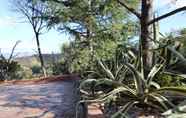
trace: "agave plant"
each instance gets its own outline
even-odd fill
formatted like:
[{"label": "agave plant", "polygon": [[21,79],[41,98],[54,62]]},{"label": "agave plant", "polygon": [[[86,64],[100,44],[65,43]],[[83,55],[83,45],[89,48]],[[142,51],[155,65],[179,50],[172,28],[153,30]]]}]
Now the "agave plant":
[{"label": "agave plant", "polygon": [[[141,107],[140,106],[158,109],[161,113],[171,108],[175,107],[175,106],[168,97],[167,94],[170,93],[186,95],[186,90],[185,88],[175,87],[162,87],[162,88],[155,82],[153,80],[157,73],[161,72],[164,66],[164,62],[155,65],[151,70],[146,78],[137,70],[133,64],[127,63],[127,62],[120,66],[116,69],[116,73],[114,73],[110,70],[100,61],[99,62],[99,63],[102,68],[105,72],[107,76],[107,78],[92,79],[88,79],[82,82],[80,87],[84,92],[87,91],[82,89],[84,85],[94,83],[94,88],[99,88],[100,85],[106,85],[111,87],[112,88],[108,91],[104,91],[105,88],[100,89],[95,93],[100,93],[102,94],[97,94],[96,98],[83,100],[85,102],[106,102],[111,100],[117,102],[119,107],[119,111],[115,113],[112,117],[113,118],[118,118],[122,114],[126,114],[129,109],[135,106]],[[118,77],[117,73],[120,73],[121,70],[123,73],[132,75],[128,77],[133,80],[133,86],[124,83]],[[87,94],[88,96],[88,92],[86,92]],[[124,70],[121,69],[124,68]]]},{"label": "agave plant", "polygon": [[[84,100],[79,102],[100,102],[107,103],[111,101],[117,104],[118,110],[116,113],[112,114],[111,118],[120,118],[126,117],[128,112],[135,107],[144,109],[146,108],[155,109],[162,113],[172,108],[175,108],[176,104],[173,104],[172,100],[169,95],[181,95],[186,96],[186,88],[182,87],[162,87],[154,81],[155,78],[158,73],[166,73],[176,75],[175,73],[167,72],[167,65],[170,61],[166,59],[159,53],[157,54],[159,58],[154,61],[156,64],[149,70],[148,74],[144,76],[143,67],[146,66],[142,64],[139,68],[136,60],[141,61],[141,57],[136,58],[135,54],[126,52],[128,53],[124,53],[125,60],[120,63],[116,63],[110,68],[103,62],[99,60],[98,61],[99,64],[103,73],[99,73],[100,70],[93,72],[100,76],[96,78],[90,78],[83,81],[80,86],[81,91],[83,92],[85,96],[89,96],[91,93],[83,86],[87,86],[93,88],[94,97],[84,97]],[[186,62],[186,59],[173,47],[168,44],[163,44],[159,39],[159,31],[154,27],[154,38],[152,39],[157,45],[157,49],[151,51],[159,52],[155,50],[166,49],[168,50],[180,60],[182,60],[182,62]],[[126,80],[131,80],[131,82],[127,84]],[[109,89],[105,91],[105,84]],[[180,76],[178,74],[175,76]],[[156,27],[156,23],[154,26]],[[114,62],[118,62],[117,60]],[[184,77],[186,76],[181,76]]]},{"label": "agave plant", "polygon": [[175,107],[171,109],[170,109],[167,111],[161,114],[167,118],[185,118],[186,114],[186,101],[184,101],[182,102]]}]

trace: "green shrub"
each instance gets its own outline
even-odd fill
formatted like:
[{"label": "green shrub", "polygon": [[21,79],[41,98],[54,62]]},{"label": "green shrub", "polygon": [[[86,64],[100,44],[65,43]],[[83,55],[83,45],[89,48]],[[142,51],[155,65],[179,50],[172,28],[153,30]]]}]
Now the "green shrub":
[{"label": "green shrub", "polygon": [[41,66],[37,65],[35,65],[31,67],[32,73],[33,75],[40,74],[41,74],[42,70]]},{"label": "green shrub", "polygon": [[182,85],[182,80],[185,78],[174,75],[162,74],[158,74],[155,79],[156,82],[161,86],[178,86]]},{"label": "green shrub", "polygon": [[[127,114],[130,109],[137,107],[137,108],[141,108],[144,110],[149,110],[149,112],[154,109],[161,113],[167,110],[176,106],[173,102],[165,93],[177,95],[182,95],[186,96],[186,89],[182,87],[177,87],[173,86],[169,87],[161,87],[158,83],[154,81],[155,77],[160,73],[163,72],[162,70],[164,66],[164,63],[155,64],[155,65],[149,72],[147,77],[143,76],[143,74],[134,66],[135,65],[127,62],[127,61],[122,64],[119,65],[115,64],[117,68],[112,67],[111,70],[108,65],[103,63],[104,62],[99,61],[100,66],[101,66],[104,73],[100,74],[99,71],[92,72],[101,77],[97,78],[93,78],[87,79],[82,82],[80,86],[81,91],[83,92],[85,96],[83,101],[81,102],[101,102],[107,105],[111,103],[117,104],[116,105],[116,109],[119,109],[113,114],[114,113],[111,114],[112,118],[118,118],[123,117]],[[127,83],[127,85],[123,79],[127,78],[132,80],[131,84]],[[118,75],[125,74],[125,78],[121,76]],[[115,71],[113,71],[113,68],[114,68]],[[169,79],[168,84],[170,81]],[[89,87],[89,89],[86,88]]]},{"label": "green shrub", "polygon": [[29,79],[33,78],[32,71],[30,68],[25,67],[21,67],[21,69],[22,70],[18,71],[19,76],[23,79]]},{"label": "green shrub", "polygon": [[54,63],[52,67],[52,71],[53,75],[67,74],[69,74],[69,70],[67,69],[69,69],[67,63],[66,63],[62,61],[60,62]]},{"label": "green shrub", "polygon": [[0,80],[8,80],[17,79],[21,79],[21,78],[17,72],[21,70],[21,67],[17,62],[13,61],[9,61],[4,58],[1,58],[0,61]]},{"label": "green shrub", "polygon": [[13,47],[11,52],[8,58],[4,58],[6,57],[2,54],[0,54],[0,79],[1,81],[8,80],[18,79],[22,79],[26,76],[22,73],[24,72],[23,69],[18,62],[17,62],[13,60],[14,56],[14,51],[16,47],[20,42],[21,41],[17,41]]}]

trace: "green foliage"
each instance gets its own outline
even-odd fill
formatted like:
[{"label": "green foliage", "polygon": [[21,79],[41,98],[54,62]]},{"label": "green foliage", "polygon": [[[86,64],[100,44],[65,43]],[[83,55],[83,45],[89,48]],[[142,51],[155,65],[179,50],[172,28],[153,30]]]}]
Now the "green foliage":
[{"label": "green foliage", "polygon": [[181,53],[185,58],[186,56],[186,40],[185,42],[186,34],[186,28],[183,29],[182,29],[178,32],[178,36],[174,37],[174,40],[177,40],[181,43],[180,48],[181,49],[179,49]]},{"label": "green foliage", "polygon": [[165,86],[163,87],[168,86],[182,86],[183,84],[183,82],[182,82],[185,78],[179,76],[166,74],[158,74],[155,79],[155,81],[161,86]]},{"label": "green foliage", "polygon": [[[128,11],[117,3],[117,1],[107,0],[106,1],[102,0],[80,0],[64,1],[58,2],[54,0],[43,0],[46,4],[50,10],[46,12],[46,19],[49,28],[53,27],[57,27],[59,31],[65,32],[69,34],[74,39],[68,44],[63,44],[62,49],[63,60],[70,73],[78,73],[83,76],[87,76],[86,71],[95,70],[97,65],[96,58],[101,58],[99,59],[107,60],[111,59],[115,55],[118,45],[122,44],[127,43],[128,39],[133,37],[136,31],[137,27],[133,20],[128,19],[129,14]],[[125,1],[130,5],[136,7],[138,3],[137,0],[129,1]]]},{"label": "green foliage", "polygon": [[[157,109],[159,112],[163,112],[175,106],[165,93],[177,95],[186,95],[186,90],[185,88],[177,87],[161,87],[155,80],[155,79],[160,72],[164,72],[161,70],[165,67],[164,62],[157,64],[155,64],[148,74],[147,78],[145,78],[141,72],[133,65],[136,63],[125,60],[122,64],[121,62],[120,65],[114,64],[117,68],[116,67],[114,72],[113,70],[108,68],[108,65],[106,65],[100,61],[99,62],[101,68],[102,66],[102,71],[104,71],[104,74],[99,74],[99,71],[92,72],[99,76],[100,77],[87,79],[82,82],[80,87],[85,96],[85,100],[82,101],[87,102],[104,102],[105,104],[109,104],[109,102],[113,102],[117,104],[119,111],[115,113],[112,117],[112,118],[116,118],[122,115],[128,113],[126,112],[135,106],[138,107],[153,109]],[[125,81],[120,81],[124,79],[128,80],[127,79],[127,78],[132,80],[132,83],[127,83],[126,85]],[[122,78],[124,73],[124,78]],[[116,76],[118,75],[123,75],[121,76]],[[89,89],[86,88],[89,87]],[[159,77],[158,80],[160,79]]]},{"label": "green foliage", "polygon": [[1,55],[0,64],[0,80],[5,80],[20,79],[21,78],[17,72],[21,70],[21,67],[20,66],[17,62],[13,61],[9,61],[6,59]]},{"label": "green foliage", "polygon": [[157,52],[156,53],[159,51],[160,56],[165,59],[166,63],[166,68],[172,71],[174,71],[180,73],[184,73],[184,74],[186,73],[185,68],[186,62],[184,50],[185,50],[185,45],[186,43],[184,43],[185,38],[184,37],[184,28],[183,31],[179,31],[178,33],[171,33],[167,36],[165,36],[161,34],[162,36],[161,41],[159,41],[159,49],[155,51]]},{"label": "green foliage", "polygon": [[103,41],[97,42],[98,45],[96,45],[93,53],[95,54],[92,57],[91,52],[88,47],[84,47],[83,49],[83,44],[78,42],[79,41],[71,42],[68,44],[64,44],[62,47],[62,59],[67,66],[65,67],[68,67],[69,72],[74,73],[79,73],[82,75],[86,75],[86,71],[94,70],[97,69],[97,63],[95,59],[96,58],[100,58],[106,60],[112,59],[116,53],[116,51],[118,47],[117,41],[113,41],[109,40],[105,41],[101,40]]},{"label": "green foliage", "polygon": [[25,18],[26,21],[31,25],[33,32],[34,33],[37,46],[39,58],[40,59],[40,63],[42,70],[44,76],[46,77],[47,74],[43,58],[40,45],[40,36],[44,31],[48,31],[43,29],[47,28],[46,27],[46,24],[45,19],[43,15],[44,14],[48,11],[47,6],[40,0],[12,0],[11,3],[13,6],[13,11],[18,13]]},{"label": "green foliage", "polygon": [[[165,93],[183,94],[186,95],[186,89],[177,87],[172,87],[172,82],[177,82],[180,78],[173,76],[165,75],[165,72],[170,71],[169,69],[173,70],[173,66],[177,65],[178,60],[182,62],[186,62],[184,57],[178,51],[178,47],[174,45],[170,39],[171,37],[167,40],[160,41],[159,39],[152,39],[152,41],[145,39],[141,39],[146,41],[139,43],[139,47],[145,48],[136,52],[141,53],[136,56],[134,51],[130,50],[127,46],[129,39],[134,37],[139,28],[134,21],[129,19],[129,14],[124,7],[119,5],[116,0],[74,0],[66,1],[44,0],[49,9],[45,15],[44,13],[49,28],[56,27],[61,31],[65,31],[74,39],[68,44],[63,45],[62,48],[63,61],[53,67],[54,72],[59,73],[61,72],[80,73],[80,75],[85,75],[86,80],[82,82],[80,87],[86,102],[101,102],[108,103],[112,102],[115,103],[119,111],[114,114],[113,118],[124,114],[134,106],[137,107],[143,107],[152,109],[156,109],[162,112],[175,106]],[[152,51],[156,54],[156,58],[152,58],[154,63],[152,69],[150,65],[144,65],[148,63],[142,63],[150,55],[149,49],[150,45],[147,45],[149,41],[157,44],[157,49],[150,49]],[[139,1],[135,0],[125,0],[125,2],[134,7],[137,7]],[[159,35],[159,31],[154,31],[154,34]],[[149,34],[145,34],[149,38]],[[157,38],[159,36],[153,36]],[[145,54],[147,54],[142,60]],[[149,66],[149,68],[145,68]]]},{"label": "green foliage", "polygon": [[33,65],[31,68],[32,72],[34,75],[37,74],[41,74],[42,70],[41,66],[37,65]]},{"label": "green foliage", "polygon": [[5,58],[5,55],[4,57],[2,53],[0,56],[0,80],[2,81],[6,80],[21,79],[23,78],[23,75],[20,73],[22,68],[21,67],[18,63],[19,62],[17,62],[13,60],[14,54],[13,56],[14,52],[14,51],[16,47],[20,42],[21,41],[17,41],[13,47],[10,55],[8,58]]},{"label": "green foliage", "polygon": [[32,79],[33,78],[33,74],[31,69],[26,67],[21,67],[20,71],[16,72],[19,74],[21,80],[22,79]]},{"label": "green foliage", "polygon": [[186,108],[185,110],[186,106],[186,101],[184,101],[182,102],[176,106],[172,109],[170,109],[162,114],[164,116],[167,118],[185,118],[186,114]]},{"label": "green foliage", "polygon": [[55,75],[65,74],[69,74],[68,68],[69,69],[67,64],[64,62],[56,62],[58,63],[54,63],[52,67],[52,74]]}]

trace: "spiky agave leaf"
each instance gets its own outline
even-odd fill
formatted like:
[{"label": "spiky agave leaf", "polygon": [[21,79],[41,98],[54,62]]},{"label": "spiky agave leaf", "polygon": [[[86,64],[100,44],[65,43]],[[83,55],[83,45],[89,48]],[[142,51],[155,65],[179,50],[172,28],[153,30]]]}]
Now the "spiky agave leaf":
[{"label": "spiky agave leaf", "polygon": [[91,85],[94,81],[95,84],[97,80],[95,79],[85,79],[87,80],[83,80],[80,84],[79,88],[81,89],[87,85]]},{"label": "spiky agave leaf", "polygon": [[106,99],[113,96],[114,95],[119,94],[117,93],[122,93],[126,95],[129,94],[127,95],[132,95],[133,97],[137,97],[137,95],[135,91],[131,89],[126,86],[121,86],[123,87],[119,87],[113,90],[102,97],[102,98]]},{"label": "spiky agave leaf", "polygon": [[133,91],[128,89],[128,88],[123,87],[119,87],[106,94],[101,95],[96,98],[89,100],[91,99],[84,100],[86,99],[79,101],[79,105],[81,103],[103,103],[107,101],[107,100],[114,99],[116,95],[120,93],[124,93],[129,94],[135,97],[136,97],[136,93]]},{"label": "spiky agave leaf", "polygon": [[[96,75],[100,77],[102,76],[99,72],[93,71],[88,71],[84,72],[86,73],[90,75]],[[89,74],[89,73],[90,73],[91,74]]]},{"label": "spiky agave leaf", "polygon": [[185,118],[182,116],[186,115],[186,109],[185,111],[186,107],[186,101],[184,101],[182,102],[174,107],[175,108],[170,109],[162,114],[162,115],[166,116],[170,116],[170,118],[174,118],[175,115],[175,118]]},{"label": "spiky agave leaf", "polygon": [[128,55],[130,55],[135,61],[137,59],[136,55],[130,50],[128,50]]},{"label": "spiky agave leaf", "polygon": [[126,63],[125,66],[133,73],[135,85],[137,93],[141,96],[144,94],[145,85],[145,81],[141,74],[142,73],[139,73],[137,69],[131,64],[130,63]]},{"label": "spiky agave leaf", "polygon": [[98,60],[98,62],[99,64],[106,73],[108,77],[109,77],[113,80],[115,80],[115,78],[111,71],[105,66],[101,60]]},{"label": "spiky agave leaf", "polygon": [[102,96],[100,96],[101,99],[105,99],[108,95],[109,96],[122,92],[127,92],[131,93],[131,94],[136,96],[136,92],[132,89],[125,85],[119,82],[115,81],[105,78],[103,79],[88,79],[83,81],[80,85],[80,89],[82,89],[85,85],[90,84],[93,82],[95,82],[95,86],[100,86],[98,85],[104,84],[114,86],[114,89],[108,93]]},{"label": "spiky agave leaf", "polygon": [[186,88],[180,87],[163,87],[155,91],[158,93],[159,91],[159,93],[166,92],[177,94],[184,95],[186,95]]},{"label": "spiky agave leaf", "polygon": [[186,74],[181,74],[176,72],[170,71],[172,72],[166,71],[162,72],[169,75],[171,75],[181,77],[185,79],[186,79]]},{"label": "spiky agave leaf", "polygon": [[[152,93],[152,94],[148,94],[148,97],[153,99],[152,100],[154,100],[157,101],[161,106],[158,107],[160,107],[163,108],[164,110],[168,110],[169,108],[168,106],[167,103],[169,103],[168,99],[165,98],[164,96],[158,95],[158,94]],[[155,106],[157,106],[156,104],[154,104]],[[153,104],[152,104],[153,105]]]},{"label": "spiky agave leaf", "polygon": [[152,86],[156,88],[156,89],[160,89],[161,88],[159,84],[157,82],[151,81],[149,84],[149,86]]},{"label": "spiky agave leaf", "polygon": [[118,81],[122,83],[122,82],[125,78],[127,74],[128,70],[128,68],[125,68],[123,71],[122,76],[124,77],[119,78]]},{"label": "spiky agave leaf", "polygon": [[[124,67],[126,66],[123,65],[119,66],[116,70],[115,79],[118,80],[121,78],[118,78],[119,74],[121,74],[121,72],[122,72]],[[123,75],[125,73],[124,71]]]},{"label": "spiky agave leaf", "polygon": [[164,99],[165,103],[166,101],[168,105],[172,107],[176,107],[175,106],[166,96],[156,93],[152,93],[155,95],[160,97],[160,99],[161,97],[163,101]]},{"label": "spiky agave leaf", "polygon": [[146,82],[148,87],[151,87],[149,86],[153,79],[155,75],[159,72],[160,72],[164,65],[165,64],[156,64],[151,70],[147,77],[147,82]]},{"label": "spiky agave leaf", "polygon": [[89,85],[93,83],[94,82],[95,83],[95,87],[101,85],[106,85],[111,86],[115,88],[122,86],[126,86],[125,85],[117,81],[112,80],[107,78],[100,78],[98,79],[87,79],[81,82],[80,87],[80,89],[87,85]]},{"label": "spiky agave leaf", "polygon": [[118,118],[121,114],[122,116],[122,118],[126,118],[128,116],[125,115],[129,109],[131,109],[134,105],[138,103],[138,101],[133,101],[126,103],[122,108],[122,109],[117,112],[113,115],[112,116],[111,118]]},{"label": "spiky agave leaf", "polygon": [[182,61],[185,63],[186,63],[186,58],[179,52],[174,48],[170,46],[167,46],[167,50],[168,49],[175,55]]},{"label": "spiky agave leaf", "polygon": [[115,88],[120,86],[124,86],[124,84],[120,83],[121,82],[111,80],[107,78],[102,78],[104,79],[99,79],[96,81],[96,85],[94,86],[105,85],[103,84],[108,85],[115,87]]}]

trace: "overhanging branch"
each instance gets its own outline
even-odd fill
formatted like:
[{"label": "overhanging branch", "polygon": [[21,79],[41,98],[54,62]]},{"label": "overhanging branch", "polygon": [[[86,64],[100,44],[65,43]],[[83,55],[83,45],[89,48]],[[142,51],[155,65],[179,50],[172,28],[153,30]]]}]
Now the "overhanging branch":
[{"label": "overhanging branch", "polygon": [[150,25],[161,20],[173,15],[175,15],[175,14],[186,10],[186,6],[179,8],[170,12],[156,18],[152,20],[147,24]]},{"label": "overhanging branch", "polygon": [[60,0],[42,0],[45,1],[51,1],[62,4],[67,7],[72,5],[73,3],[71,1],[65,0],[64,1]]},{"label": "overhanging branch", "polygon": [[131,8],[124,3],[119,0],[117,0],[118,3],[124,7],[129,11],[134,14],[134,15],[140,19],[141,17],[140,13],[139,13],[133,8]]}]

